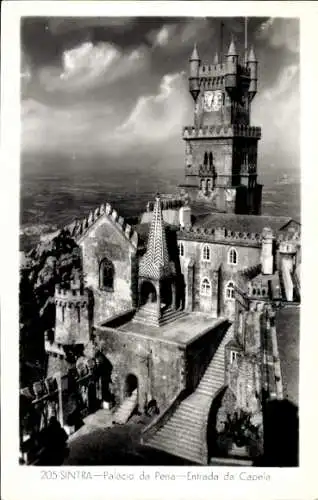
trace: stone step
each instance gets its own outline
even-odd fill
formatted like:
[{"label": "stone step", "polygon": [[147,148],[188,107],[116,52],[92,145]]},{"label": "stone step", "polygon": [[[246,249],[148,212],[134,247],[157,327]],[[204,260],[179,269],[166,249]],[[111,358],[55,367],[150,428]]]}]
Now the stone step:
[{"label": "stone step", "polygon": [[171,433],[169,434],[158,434],[153,441],[153,445],[155,443],[165,444],[170,447],[171,451],[177,447],[195,451],[199,451],[201,447],[200,439],[200,435],[192,437],[183,434],[182,436]]},{"label": "stone step", "polygon": [[181,442],[181,441],[185,440],[194,443],[195,447],[199,442],[200,444],[200,428],[196,429],[196,432],[193,431],[192,433],[188,432],[186,433],[180,428],[166,428],[166,427],[160,431],[156,434],[159,437],[168,438],[172,440],[176,439]]},{"label": "stone step", "polygon": [[201,457],[200,449],[193,449],[192,447],[180,446],[176,444],[172,446],[171,443],[161,442],[156,441],[158,440],[154,440],[150,445],[160,450],[165,452],[182,458],[194,463],[203,464]]},{"label": "stone step", "polygon": [[172,421],[172,420],[167,422],[158,432],[159,432],[163,429],[183,429],[183,433],[186,426],[188,428],[198,429],[202,426],[201,425],[200,421],[194,420],[189,420],[181,418],[180,419]]}]

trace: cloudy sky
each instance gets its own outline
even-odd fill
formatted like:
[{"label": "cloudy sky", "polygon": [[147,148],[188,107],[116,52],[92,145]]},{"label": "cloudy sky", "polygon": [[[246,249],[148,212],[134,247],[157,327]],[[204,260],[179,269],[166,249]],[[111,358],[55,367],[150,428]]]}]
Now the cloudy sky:
[{"label": "cloudy sky", "polygon": [[[196,41],[202,61],[212,62],[216,51],[220,50],[220,18],[23,18],[21,25],[21,80],[22,148],[25,153],[44,155],[58,153],[87,157],[95,155],[125,160],[143,158],[148,160],[160,157],[162,166],[174,168],[176,160],[181,167],[184,146],[181,139],[181,127],[192,122],[193,101],[187,89],[188,58]],[[299,168],[299,27],[297,19],[250,18],[248,34],[249,44],[253,44],[259,64],[259,92],[253,103],[252,122],[263,127],[263,137],[260,149],[265,164],[286,168]],[[224,51],[228,46],[232,35],[242,55],[244,40],[244,18],[224,18]]]}]

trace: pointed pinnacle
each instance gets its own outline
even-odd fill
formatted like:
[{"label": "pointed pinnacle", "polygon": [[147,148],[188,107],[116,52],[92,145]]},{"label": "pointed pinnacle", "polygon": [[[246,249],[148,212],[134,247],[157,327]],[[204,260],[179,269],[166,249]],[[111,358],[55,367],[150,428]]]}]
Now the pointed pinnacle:
[{"label": "pointed pinnacle", "polygon": [[253,46],[251,46],[250,51],[248,57],[248,62],[257,62]]},{"label": "pointed pinnacle", "polygon": [[200,60],[197,49],[196,43],[195,42],[192,54],[190,58],[190,60]]},{"label": "pointed pinnacle", "polygon": [[214,58],[214,63],[215,65],[219,63],[219,57],[217,52],[216,51]]},{"label": "pointed pinnacle", "polygon": [[232,37],[228,52],[228,54],[226,55],[232,56],[236,56],[237,54],[235,45],[233,37]]}]

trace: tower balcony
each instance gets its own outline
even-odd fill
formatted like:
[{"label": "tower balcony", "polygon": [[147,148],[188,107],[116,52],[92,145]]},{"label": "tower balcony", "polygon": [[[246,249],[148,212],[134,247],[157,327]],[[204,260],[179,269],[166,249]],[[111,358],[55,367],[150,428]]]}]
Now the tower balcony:
[{"label": "tower balcony", "polygon": [[184,140],[190,139],[215,138],[219,138],[244,137],[255,138],[259,140],[261,137],[261,127],[255,127],[247,125],[239,124],[235,124],[231,125],[216,125],[206,126],[199,128],[191,126],[187,126],[183,128],[182,136]]}]

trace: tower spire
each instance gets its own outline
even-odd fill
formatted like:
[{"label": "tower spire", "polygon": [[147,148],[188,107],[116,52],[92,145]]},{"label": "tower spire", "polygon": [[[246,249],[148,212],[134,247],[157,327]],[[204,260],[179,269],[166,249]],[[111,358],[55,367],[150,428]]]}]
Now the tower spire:
[{"label": "tower spire", "polygon": [[145,254],[142,258],[140,264],[140,274],[143,276],[147,276],[154,279],[159,279],[170,274],[171,269],[166,239],[165,229],[162,215],[160,194],[157,194],[155,201],[151,224],[148,237],[147,249]]},{"label": "tower spire", "polygon": [[231,40],[230,47],[229,45],[228,54],[226,55],[231,56],[237,56],[237,53],[234,41],[233,35],[232,34]]},{"label": "tower spire", "polygon": [[196,43],[194,43],[194,47],[190,58],[190,61],[199,61],[200,59],[199,57]]}]

